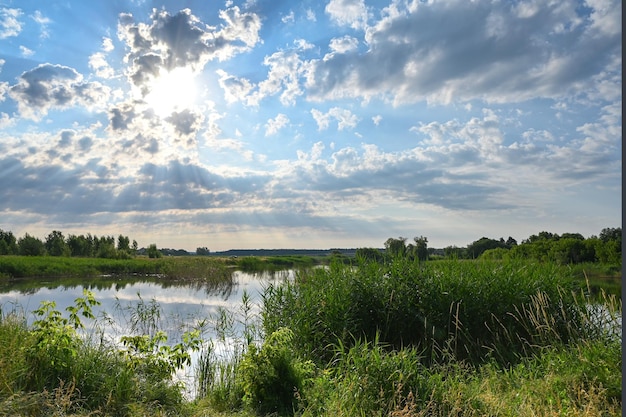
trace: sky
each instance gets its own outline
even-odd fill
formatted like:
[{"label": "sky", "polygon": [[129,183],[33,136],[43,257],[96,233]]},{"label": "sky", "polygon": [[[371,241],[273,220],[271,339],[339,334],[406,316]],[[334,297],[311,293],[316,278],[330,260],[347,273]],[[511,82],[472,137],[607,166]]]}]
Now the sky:
[{"label": "sky", "polygon": [[66,234],[127,235],[141,246],[212,250],[243,249],[382,247],[388,237],[427,237],[429,247],[465,246],[482,237],[523,240],[542,231],[598,235],[604,227],[621,227],[622,87],[621,2],[617,0],[324,0],[207,0],[165,1],[133,0],[65,1],[0,0],[0,229],[44,238],[54,229]]}]

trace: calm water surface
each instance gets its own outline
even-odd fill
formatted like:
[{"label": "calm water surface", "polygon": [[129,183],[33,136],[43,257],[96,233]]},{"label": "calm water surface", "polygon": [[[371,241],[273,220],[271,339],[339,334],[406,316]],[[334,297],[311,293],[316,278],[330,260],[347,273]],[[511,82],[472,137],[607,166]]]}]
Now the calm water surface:
[{"label": "calm water surface", "polygon": [[[201,326],[202,338],[213,343],[214,350],[226,356],[242,336],[244,317],[242,309],[242,298],[245,292],[250,299],[248,315],[249,322],[258,322],[263,290],[270,284],[293,278],[294,271],[289,270],[270,273],[251,274],[238,271],[233,272],[231,281],[215,285],[165,281],[155,278],[118,278],[106,277],[77,279],[38,279],[16,280],[0,283],[0,308],[4,315],[13,310],[23,314],[30,324],[36,318],[32,312],[39,307],[42,301],[54,301],[57,309],[67,318],[66,307],[74,305],[74,299],[83,296],[83,290],[91,290],[101,305],[92,308],[97,320],[85,320],[87,334],[118,344],[121,336],[135,334],[153,334],[158,330],[166,331],[170,344],[178,343],[183,333]],[[193,369],[186,369],[177,376],[190,385],[194,385],[188,380],[193,378]],[[217,330],[225,317],[230,318],[227,324],[231,332],[219,334]],[[146,320],[137,320],[140,312],[149,313]],[[193,362],[198,361],[198,354],[193,354]]]}]

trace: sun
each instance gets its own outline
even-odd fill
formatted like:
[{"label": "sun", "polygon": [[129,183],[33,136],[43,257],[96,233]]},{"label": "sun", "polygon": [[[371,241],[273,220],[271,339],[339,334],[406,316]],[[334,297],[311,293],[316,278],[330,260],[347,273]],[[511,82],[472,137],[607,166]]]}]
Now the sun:
[{"label": "sun", "polygon": [[185,67],[181,67],[168,71],[162,71],[159,76],[152,81],[149,88],[149,92],[144,98],[145,102],[151,107],[158,116],[163,117],[170,116],[172,112],[186,109],[193,106],[197,97],[197,88],[194,71],[190,68]]}]

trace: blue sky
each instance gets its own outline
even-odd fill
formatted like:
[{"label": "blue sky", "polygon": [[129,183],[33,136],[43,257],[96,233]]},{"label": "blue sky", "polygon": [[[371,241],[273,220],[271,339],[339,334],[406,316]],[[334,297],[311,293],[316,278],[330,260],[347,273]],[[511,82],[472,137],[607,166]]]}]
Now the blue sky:
[{"label": "blue sky", "polygon": [[598,234],[603,228],[621,226],[621,70],[621,2],[616,0],[558,1],[437,0],[215,1],[0,1],[0,229],[44,237],[50,232],[128,235],[141,245],[189,249],[287,248],[380,247],[388,237],[427,236],[431,247],[464,246],[482,237],[523,239],[541,231]]}]

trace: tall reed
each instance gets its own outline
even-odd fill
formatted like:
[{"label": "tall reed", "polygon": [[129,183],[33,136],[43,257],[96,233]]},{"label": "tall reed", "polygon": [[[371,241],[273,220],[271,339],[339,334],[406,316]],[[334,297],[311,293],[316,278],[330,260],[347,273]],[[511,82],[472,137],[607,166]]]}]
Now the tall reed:
[{"label": "tall reed", "polygon": [[[562,269],[549,265],[536,263],[473,261],[444,261],[420,263],[399,259],[388,264],[364,263],[352,268],[337,263],[326,269],[307,270],[297,275],[295,281],[269,287],[264,296],[263,318],[265,330],[269,333],[281,327],[289,327],[295,332],[295,348],[321,364],[333,358],[329,347],[339,342],[349,347],[355,339],[379,340],[395,350],[409,345],[423,351],[425,362],[442,360],[446,354],[479,362],[488,358],[503,338],[502,333],[516,334],[520,338],[511,346],[512,338],[505,339],[511,355],[500,355],[504,361],[513,361],[518,354],[523,354],[521,343],[529,337],[527,328],[515,318],[515,313],[539,295],[553,301],[543,306],[557,321],[552,327],[560,337],[567,337],[567,326],[576,325],[580,319],[577,306],[568,288],[570,284]],[[558,315],[562,311],[566,319]]]}]

